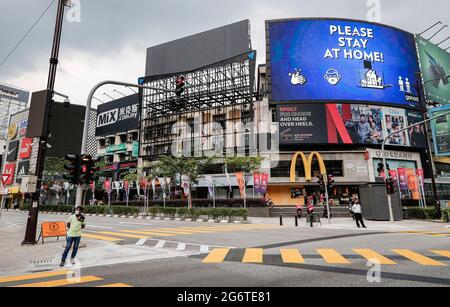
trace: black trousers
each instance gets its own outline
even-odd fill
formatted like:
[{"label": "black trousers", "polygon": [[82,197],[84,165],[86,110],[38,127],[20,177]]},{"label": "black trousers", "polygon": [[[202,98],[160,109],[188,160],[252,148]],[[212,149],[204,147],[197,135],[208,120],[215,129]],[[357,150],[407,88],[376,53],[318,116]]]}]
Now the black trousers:
[{"label": "black trousers", "polygon": [[363,228],[366,228],[365,223],[364,225],[363,217],[361,213],[355,213],[355,218],[357,226],[359,229],[362,225]]}]

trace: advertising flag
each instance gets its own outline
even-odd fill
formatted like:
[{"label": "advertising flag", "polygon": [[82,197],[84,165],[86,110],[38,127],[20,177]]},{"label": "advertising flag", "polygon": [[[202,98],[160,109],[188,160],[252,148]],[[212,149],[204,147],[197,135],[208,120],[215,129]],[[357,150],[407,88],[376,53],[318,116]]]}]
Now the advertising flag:
[{"label": "advertising flag", "polygon": [[254,175],[254,191],[257,193],[261,193],[261,184],[262,174],[257,172],[255,172]]},{"label": "advertising flag", "polygon": [[244,198],[246,196],[245,185],[244,176],[243,172],[238,172],[236,173],[235,174],[236,178],[239,186],[240,192],[241,197]]},{"label": "advertising flag", "polygon": [[405,168],[400,168],[398,169],[397,170],[398,174],[399,184],[401,191],[404,192],[408,191],[408,180]]},{"label": "advertising flag", "polygon": [[184,191],[185,196],[188,196],[190,193],[190,183],[189,176],[185,175],[182,175],[181,178],[181,185]]},{"label": "advertising flag", "polygon": [[207,176],[205,176],[205,180],[208,187],[208,189],[210,197],[214,197],[214,180],[213,176],[209,175]]},{"label": "advertising flag", "polygon": [[268,193],[267,192],[269,180],[269,174],[267,173],[263,173],[261,179],[261,188],[260,190],[262,194]]}]

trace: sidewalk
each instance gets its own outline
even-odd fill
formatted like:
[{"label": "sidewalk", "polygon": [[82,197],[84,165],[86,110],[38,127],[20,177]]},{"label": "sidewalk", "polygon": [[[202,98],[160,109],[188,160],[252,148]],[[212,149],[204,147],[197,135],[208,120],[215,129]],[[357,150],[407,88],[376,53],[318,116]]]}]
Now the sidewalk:
[{"label": "sidewalk", "polygon": [[[411,220],[405,220],[392,223],[387,221],[376,221],[364,220],[368,231],[424,231],[450,231],[449,223],[431,221]],[[324,229],[360,230],[365,230],[367,229],[358,229],[355,221],[351,218],[333,218],[330,224],[327,219],[321,219],[322,225],[314,225],[314,227]],[[249,218],[249,221],[253,224],[261,224],[280,225],[280,217],[275,218]],[[295,217],[283,217],[283,226],[290,227],[295,227]],[[303,218],[298,221],[300,228],[309,228],[310,224],[306,224],[306,219]]]},{"label": "sidewalk", "polygon": [[[44,245],[40,243],[34,246],[22,246],[21,243],[23,239],[25,231],[24,227],[16,224],[10,223],[0,220],[0,276],[5,276],[55,270],[59,269],[59,265],[62,253],[65,247],[65,238],[61,238],[58,242],[55,238],[50,238],[46,240]],[[82,239],[82,241],[77,258],[81,268],[93,267],[101,265],[110,265],[131,262],[135,262],[176,257],[184,253],[165,249],[154,249],[131,245],[120,245],[113,243],[86,239]],[[72,268],[68,260],[65,268]]]}]

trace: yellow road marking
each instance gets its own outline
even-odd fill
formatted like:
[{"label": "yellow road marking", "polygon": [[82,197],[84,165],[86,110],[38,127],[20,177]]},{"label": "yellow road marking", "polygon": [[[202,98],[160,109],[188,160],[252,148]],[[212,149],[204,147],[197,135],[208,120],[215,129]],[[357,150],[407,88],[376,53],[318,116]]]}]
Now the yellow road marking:
[{"label": "yellow road marking", "polygon": [[104,279],[94,276],[87,276],[83,277],[78,278],[70,279],[64,279],[52,281],[34,283],[15,286],[13,287],[31,287],[35,288],[40,287],[55,287],[71,285],[77,284],[94,282],[103,280]]},{"label": "yellow road marking", "polygon": [[[163,232],[183,233],[188,234],[192,234],[195,232],[210,232],[208,231],[203,229],[189,228],[176,228],[172,229],[162,228],[158,228],[160,229],[155,229],[154,231]],[[154,230],[152,229],[148,229],[149,231],[153,231]]]},{"label": "yellow road marking", "polygon": [[131,238],[142,239],[148,238],[150,236],[144,236],[129,234],[121,233],[117,232],[110,232],[104,231],[106,232],[99,232],[100,234],[111,235],[115,236]]},{"label": "yellow road marking", "polygon": [[445,264],[430,258],[417,253],[409,250],[401,249],[396,249],[391,251],[398,254],[410,260],[422,265],[427,266],[446,266]]},{"label": "yellow road marking", "polygon": [[219,263],[223,262],[228,253],[229,253],[230,249],[226,248],[218,248],[220,249],[215,249],[201,262],[204,263]]},{"label": "yellow road marking", "polygon": [[332,264],[350,264],[350,262],[335,250],[333,249],[317,249],[317,251],[324,259],[327,263]]},{"label": "yellow road marking", "polygon": [[300,264],[305,263],[305,260],[297,249],[281,249],[280,251],[284,263],[289,264]]},{"label": "yellow road marking", "polygon": [[23,275],[11,276],[0,277],[0,283],[4,283],[20,281],[30,280],[34,279],[52,277],[65,275],[68,273],[73,273],[72,271],[68,270],[60,270],[58,271],[46,272],[30,274]]},{"label": "yellow road marking", "polygon": [[241,261],[244,263],[262,263],[263,261],[263,249],[246,249],[243,260]]},{"label": "yellow road marking", "polygon": [[116,283],[114,284],[109,284],[101,286],[99,286],[97,287],[104,288],[122,288],[133,287],[131,286],[126,284],[120,283]]},{"label": "yellow road marking", "polygon": [[444,250],[431,250],[432,253],[445,257],[450,258],[450,251]]},{"label": "yellow road marking", "polygon": [[119,241],[123,241],[123,239],[116,238],[104,236],[97,235],[84,233],[82,235],[83,239],[84,238],[100,240],[105,241],[115,242]]},{"label": "yellow road marking", "polygon": [[376,262],[383,265],[393,265],[398,264],[393,261],[389,259],[370,249],[354,249],[353,251],[358,254],[362,256],[368,260],[369,261],[374,260],[378,261]]}]

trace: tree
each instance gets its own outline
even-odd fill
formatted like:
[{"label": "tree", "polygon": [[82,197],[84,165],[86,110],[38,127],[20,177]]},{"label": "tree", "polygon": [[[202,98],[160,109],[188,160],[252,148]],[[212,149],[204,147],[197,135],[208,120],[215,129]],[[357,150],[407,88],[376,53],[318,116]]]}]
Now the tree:
[{"label": "tree", "polygon": [[[206,167],[207,167],[214,163],[215,157],[184,157],[178,158],[170,156],[162,156],[156,168],[156,173],[159,173],[160,177],[164,177],[168,178],[175,179],[177,174],[181,175],[185,175],[189,177],[189,186],[190,192],[194,184],[197,184],[200,176],[204,171]],[[192,208],[192,197],[189,197],[189,207]]]}]

